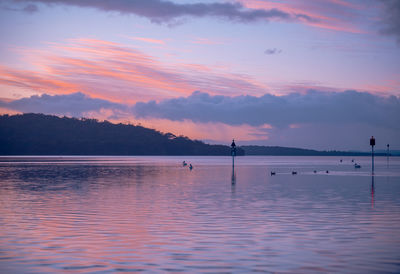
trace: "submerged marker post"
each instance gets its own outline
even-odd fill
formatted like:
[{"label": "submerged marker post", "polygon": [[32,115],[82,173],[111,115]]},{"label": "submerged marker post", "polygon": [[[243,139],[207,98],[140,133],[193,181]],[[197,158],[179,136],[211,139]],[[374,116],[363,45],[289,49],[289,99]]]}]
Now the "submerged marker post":
[{"label": "submerged marker post", "polygon": [[372,136],[370,140],[370,144],[372,148],[372,175],[374,175],[374,150],[375,142],[375,138]]},{"label": "submerged marker post", "polygon": [[234,141],[234,138],[231,145],[231,149],[232,163],[232,184],[235,184],[236,178],[235,179],[234,164],[234,159],[236,155],[236,145]]},{"label": "submerged marker post", "polygon": [[234,141],[234,138],[231,145],[232,164],[232,168],[234,168],[234,158],[236,155],[236,145]]}]

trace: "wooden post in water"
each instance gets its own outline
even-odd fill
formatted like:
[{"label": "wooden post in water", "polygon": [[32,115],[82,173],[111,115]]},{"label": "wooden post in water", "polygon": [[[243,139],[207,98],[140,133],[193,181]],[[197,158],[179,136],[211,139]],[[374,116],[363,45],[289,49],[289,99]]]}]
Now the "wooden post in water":
[{"label": "wooden post in water", "polygon": [[234,141],[234,138],[231,145],[232,164],[232,184],[234,184],[236,180],[235,176],[234,167],[234,161],[236,154],[236,145]]},{"label": "wooden post in water", "polygon": [[372,136],[370,140],[370,144],[372,148],[372,175],[374,175],[374,150],[375,142],[375,138]]},{"label": "wooden post in water", "polygon": [[236,155],[236,145],[234,141],[234,138],[231,145],[232,164],[232,168],[234,168],[234,159]]}]

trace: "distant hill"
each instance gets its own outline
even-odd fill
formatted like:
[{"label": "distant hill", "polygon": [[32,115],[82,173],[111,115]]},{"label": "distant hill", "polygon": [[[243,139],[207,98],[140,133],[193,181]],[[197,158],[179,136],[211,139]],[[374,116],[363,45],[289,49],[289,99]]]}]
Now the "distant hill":
[{"label": "distant hill", "polygon": [[[285,147],[273,146],[240,146],[244,150],[246,155],[260,155],[283,156],[369,156],[371,153],[359,152],[337,151],[320,151],[308,149],[296,148]],[[386,153],[375,153],[376,156],[386,156]]]},{"label": "distant hill", "polygon": [[[393,150],[391,149],[389,153],[391,156],[400,156],[400,150]],[[376,150],[377,153],[381,153],[386,155],[387,151],[385,150]]]},{"label": "distant hill", "polygon": [[[140,126],[121,124],[114,124],[106,121],[100,122],[94,119],[80,119],[54,116],[41,114],[24,114],[20,115],[6,115],[0,116],[0,155],[230,155],[230,147],[222,145],[211,145],[182,136],[176,136],[170,133],[165,134],[158,131]],[[236,155],[244,155],[244,151],[238,147]]]},{"label": "distant hill", "polygon": [[[176,136],[170,133],[162,133],[158,131],[140,126],[121,124],[114,124],[107,121],[101,122],[95,119],[59,117],[50,115],[38,114],[24,114],[20,115],[0,115],[0,155],[226,155],[230,155],[230,147],[223,145],[212,145],[199,141],[190,139],[184,136]],[[237,155],[306,156],[367,156],[371,153],[357,152],[331,151],[320,151],[307,149],[273,146],[242,146],[237,148]],[[376,153],[377,156],[386,156],[386,153]]]}]

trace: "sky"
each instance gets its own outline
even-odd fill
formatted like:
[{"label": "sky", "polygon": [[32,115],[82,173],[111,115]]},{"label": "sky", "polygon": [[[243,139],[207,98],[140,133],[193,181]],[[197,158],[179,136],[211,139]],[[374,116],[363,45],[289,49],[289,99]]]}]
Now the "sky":
[{"label": "sky", "polygon": [[385,149],[388,143],[392,149],[400,149],[400,0],[186,0],[0,0],[0,104],[0,114],[11,114],[32,112],[74,117],[84,117],[140,125],[210,143],[229,144],[233,137],[238,145],[288,146],[326,150],[369,150],[369,137],[375,136],[377,144],[376,149]]}]

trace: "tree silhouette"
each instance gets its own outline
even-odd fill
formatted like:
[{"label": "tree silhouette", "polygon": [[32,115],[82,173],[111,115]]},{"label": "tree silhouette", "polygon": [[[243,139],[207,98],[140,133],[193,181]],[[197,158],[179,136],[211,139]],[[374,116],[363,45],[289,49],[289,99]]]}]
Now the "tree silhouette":
[{"label": "tree silhouette", "polygon": [[[211,145],[195,140],[191,140],[184,136],[176,136],[171,133],[164,133],[137,125],[115,124],[105,121],[101,122],[95,119],[81,118],[81,119],[29,113],[29,114],[0,116],[0,155],[7,155],[226,155],[230,155],[230,147],[222,145]],[[244,151],[238,148],[238,155],[244,155]]]}]

